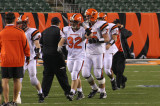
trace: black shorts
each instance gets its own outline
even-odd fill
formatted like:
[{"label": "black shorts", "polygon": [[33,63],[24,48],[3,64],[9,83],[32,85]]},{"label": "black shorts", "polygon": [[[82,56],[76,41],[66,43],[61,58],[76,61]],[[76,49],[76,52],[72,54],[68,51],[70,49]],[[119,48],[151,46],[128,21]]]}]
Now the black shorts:
[{"label": "black shorts", "polygon": [[24,76],[23,71],[23,67],[1,67],[2,74],[1,72],[2,76],[2,78],[23,78]]}]

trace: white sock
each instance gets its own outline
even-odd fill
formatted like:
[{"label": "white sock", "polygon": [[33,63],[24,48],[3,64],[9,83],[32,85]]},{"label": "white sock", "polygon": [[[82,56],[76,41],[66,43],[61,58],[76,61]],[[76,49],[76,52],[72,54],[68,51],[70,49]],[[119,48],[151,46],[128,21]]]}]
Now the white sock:
[{"label": "white sock", "polygon": [[38,92],[38,94],[41,94],[42,93],[42,89],[41,88]]},{"label": "white sock", "polygon": [[71,89],[71,93],[72,91],[74,95],[75,94],[75,90],[73,89]]},{"label": "white sock", "polygon": [[17,94],[21,95],[21,91]]},{"label": "white sock", "polygon": [[82,86],[81,88],[77,88],[77,91],[82,92]]},{"label": "white sock", "polygon": [[93,90],[97,90],[98,88],[98,86],[96,84],[95,82],[95,84],[91,86]]},{"label": "white sock", "polygon": [[114,76],[111,80],[112,82],[114,80]]},{"label": "white sock", "polygon": [[100,93],[106,93],[105,88],[100,88]]}]

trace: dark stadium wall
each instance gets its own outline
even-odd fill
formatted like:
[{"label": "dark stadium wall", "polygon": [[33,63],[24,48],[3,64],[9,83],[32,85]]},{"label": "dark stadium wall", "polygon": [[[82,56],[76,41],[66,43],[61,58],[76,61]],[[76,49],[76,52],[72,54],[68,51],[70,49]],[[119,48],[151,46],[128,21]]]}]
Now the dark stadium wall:
[{"label": "dark stadium wall", "polygon": [[[142,56],[143,55],[147,56],[147,58],[159,58],[160,56],[160,32],[159,34],[160,28],[160,13],[107,13],[108,18],[108,22],[112,22],[116,19],[120,19],[126,29],[130,30],[133,34],[129,39],[128,37],[128,43],[131,49],[135,54],[136,58],[138,58]],[[73,13],[15,13],[16,18],[17,17],[21,14],[24,14],[28,16],[29,18],[30,23],[29,24],[30,27],[34,27],[40,30],[41,33],[44,29],[45,29],[51,25],[51,22],[50,22],[53,17],[58,17],[61,21],[60,29],[61,27],[61,29],[65,26],[69,25],[69,19],[72,14],[75,14]],[[0,30],[2,30],[4,28],[5,24],[4,17],[5,13],[1,13],[0,18]],[[83,13],[82,16],[84,16]]]}]

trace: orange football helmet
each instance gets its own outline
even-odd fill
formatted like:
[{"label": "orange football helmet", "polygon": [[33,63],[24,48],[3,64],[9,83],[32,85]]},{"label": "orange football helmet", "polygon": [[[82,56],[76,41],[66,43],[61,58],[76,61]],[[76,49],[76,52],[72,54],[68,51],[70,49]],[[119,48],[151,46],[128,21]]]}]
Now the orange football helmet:
[{"label": "orange football helmet", "polygon": [[28,17],[24,15],[20,15],[17,19],[16,22],[16,26],[22,29],[23,30],[24,30],[29,26],[27,26],[29,22],[29,18]]},{"label": "orange football helmet", "polygon": [[104,13],[98,13],[98,19],[101,20],[107,21],[107,15]]},{"label": "orange football helmet", "polygon": [[86,10],[84,16],[85,14],[86,18],[89,22],[92,21],[92,22],[97,20],[98,14],[97,10],[96,10],[92,8]]},{"label": "orange football helmet", "polygon": [[70,24],[73,29],[79,29],[82,22],[82,18],[81,14],[73,14],[70,18]]}]

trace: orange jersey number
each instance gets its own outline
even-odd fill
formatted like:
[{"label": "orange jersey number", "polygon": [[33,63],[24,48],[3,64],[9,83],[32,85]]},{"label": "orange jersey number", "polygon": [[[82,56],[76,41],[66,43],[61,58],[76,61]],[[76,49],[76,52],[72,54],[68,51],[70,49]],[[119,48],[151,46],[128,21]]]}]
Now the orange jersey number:
[{"label": "orange jersey number", "polygon": [[82,47],[83,46],[78,46],[78,43],[79,45],[82,41],[82,38],[80,37],[76,37],[75,39],[76,43],[74,45],[73,40],[73,38],[72,37],[68,37],[67,39],[68,41],[68,45],[70,48],[74,48],[73,47],[77,49],[81,49]]}]

